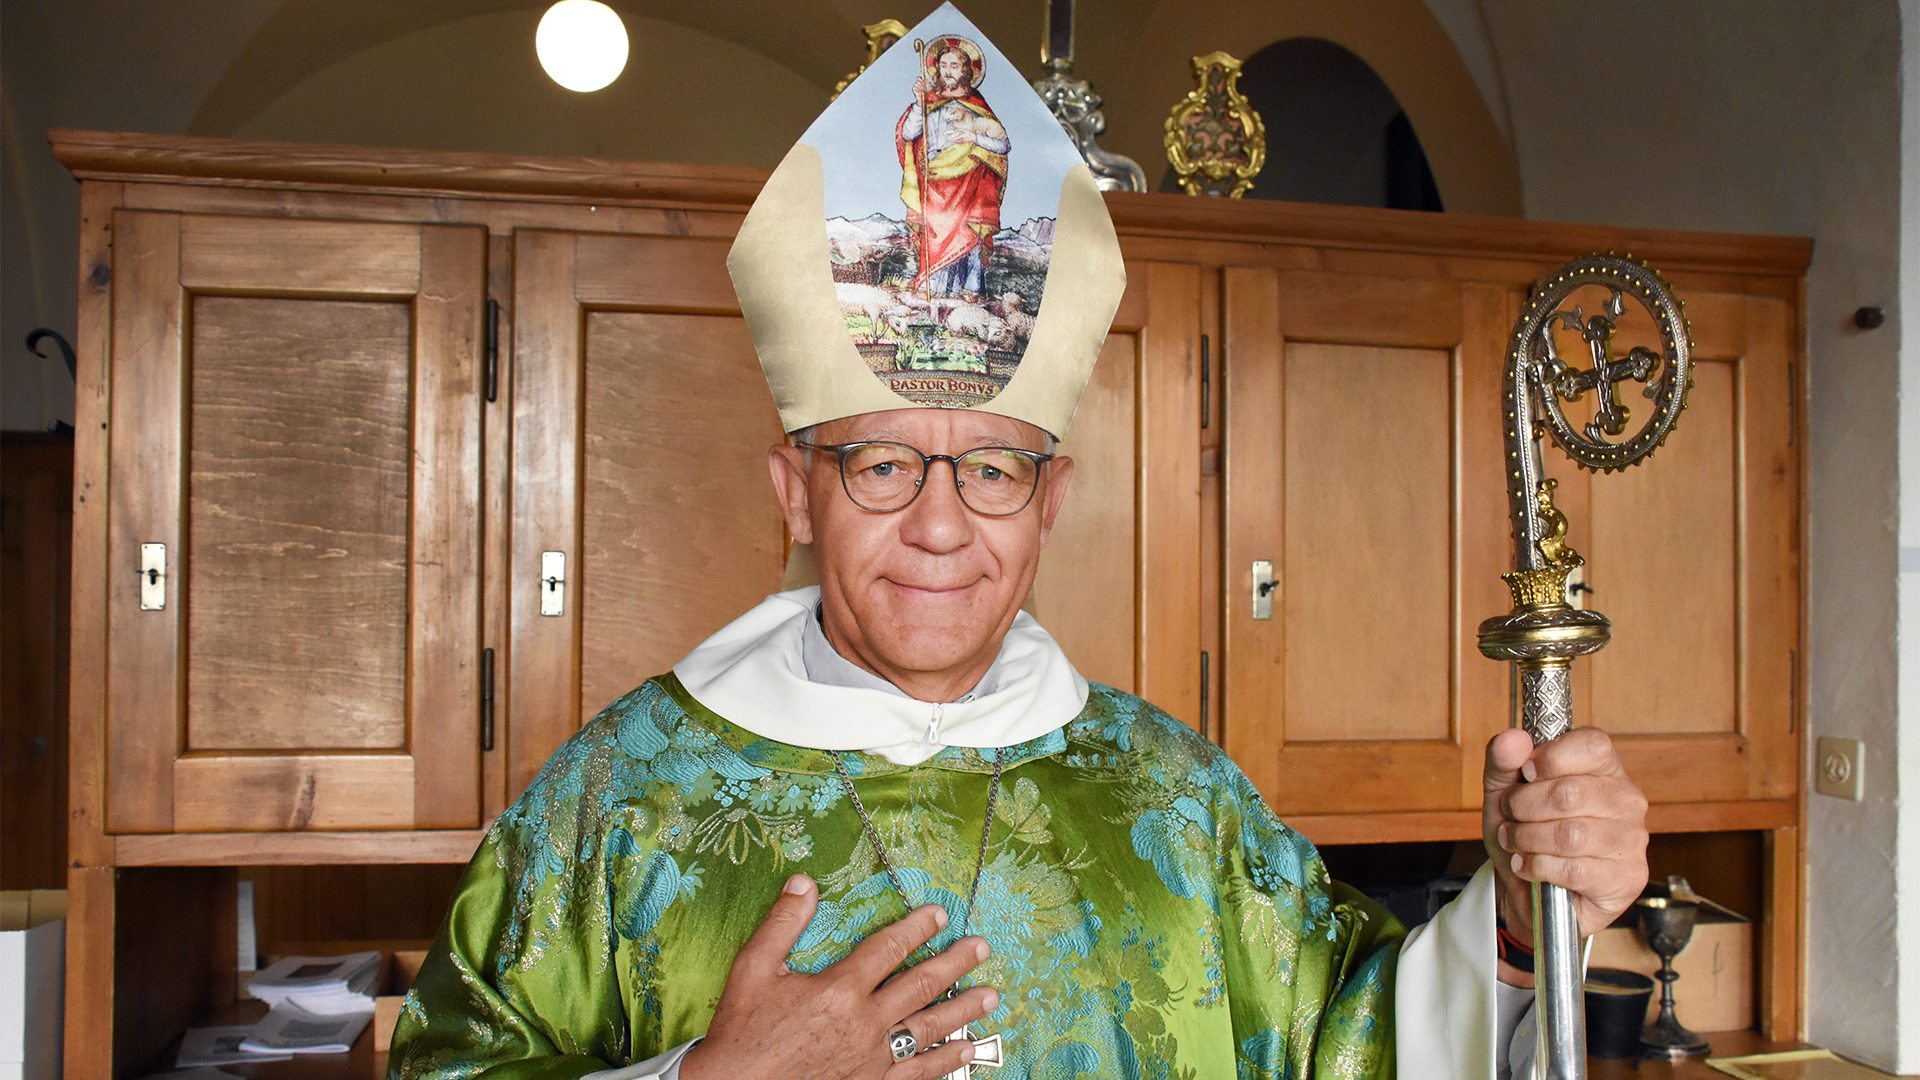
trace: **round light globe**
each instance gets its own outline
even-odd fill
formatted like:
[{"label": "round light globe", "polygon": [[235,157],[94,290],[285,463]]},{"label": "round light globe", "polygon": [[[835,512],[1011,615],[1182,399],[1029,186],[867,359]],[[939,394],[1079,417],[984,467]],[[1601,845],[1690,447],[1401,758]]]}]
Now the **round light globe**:
[{"label": "round light globe", "polygon": [[598,0],[559,0],[543,15],[536,32],[536,53],[543,68],[556,83],[575,92],[592,92],[607,86],[623,71],[628,57],[629,44],[625,26],[616,12]]}]

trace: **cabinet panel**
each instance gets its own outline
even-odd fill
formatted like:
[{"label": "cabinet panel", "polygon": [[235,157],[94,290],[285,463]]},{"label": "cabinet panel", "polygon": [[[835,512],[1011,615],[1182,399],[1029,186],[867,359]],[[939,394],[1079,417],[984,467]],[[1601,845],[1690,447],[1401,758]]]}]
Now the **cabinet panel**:
[{"label": "cabinet panel", "polygon": [[[1699,363],[1681,427],[1648,464],[1595,480],[1591,494],[1591,602],[1617,623],[1615,636],[1591,664],[1593,717],[1621,735],[1734,732],[1737,725],[1737,563],[1739,434],[1735,416],[1735,364],[1709,360]],[[1674,714],[1673,702],[1687,702],[1686,711]]]},{"label": "cabinet panel", "polygon": [[[1133,596],[1139,586],[1137,550],[1133,540],[1138,534],[1139,476],[1124,464],[1131,458],[1138,431],[1139,343],[1138,334],[1119,330],[1110,333],[1076,412],[1070,437],[1056,451],[1075,460],[1068,495],[1044,550],[1034,583],[1031,608],[1086,678],[1138,693],[1137,647],[1139,629],[1133,610],[1123,610],[1116,598]],[[1107,617],[1096,620],[1074,616],[1101,610]]]},{"label": "cabinet panel", "polygon": [[731,618],[758,602],[779,583],[785,552],[784,527],[771,491],[766,451],[784,437],[741,317],[594,311],[586,317],[583,535],[580,716],[588,717],[653,674],[661,673]]},{"label": "cabinet panel", "polygon": [[[203,296],[192,298],[188,430],[191,434],[188,537],[194,567],[188,585],[187,751],[311,747],[312,727],[325,732],[330,747],[395,749],[405,745],[406,585],[410,315],[404,304]],[[281,707],[299,708],[309,725],[286,725]]]},{"label": "cabinet panel", "polygon": [[[1397,739],[1446,740],[1451,736],[1452,608],[1447,582],[1452,558],[1452,356],[1445,350],[1326,345],[1301,342],[1286,348],[1281,414],[1285,456],[1283,529],[1274,618],[1282,623],[1288,737],[1309,742]],[[1392,656],[1393,678],[1373,681],[1366,695],[1355,694],[1355,658]]]},{"label": "cabinet panel", "polygon": [[[482,229],[450,226],[376,226],[120,211],[115,218],[112,483],[109,620],[109,830],[118,832],[280,828],[471,827],[479,822],[478,751],[474,682],[479,610],[479,328],[486,272]],[[164,606],[142,607],[142,544],[165,544]],[[364,248],[377,272],[355,275]]]}]

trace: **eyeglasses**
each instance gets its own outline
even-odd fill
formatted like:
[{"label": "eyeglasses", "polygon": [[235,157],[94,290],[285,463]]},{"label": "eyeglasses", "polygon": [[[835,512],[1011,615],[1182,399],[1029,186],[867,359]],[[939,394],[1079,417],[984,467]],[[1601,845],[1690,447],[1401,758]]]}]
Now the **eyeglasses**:
[{"label": "eyeglasses", "polygon": [[1035,492],[1042,465],[1055,457],[1051,454],[1000,446],[980,447],[957,456],[925,454],[913,446],[892,442],[876,441],[829,445],[797,443],[801,448],[836,453],[844,490],[859,508],[881,513],[901,511],[918,497],[932,461],[946,461],[952,468],[956,490],[963,503],[974,512],[989,517],[1015,516],[1027,506]]}]

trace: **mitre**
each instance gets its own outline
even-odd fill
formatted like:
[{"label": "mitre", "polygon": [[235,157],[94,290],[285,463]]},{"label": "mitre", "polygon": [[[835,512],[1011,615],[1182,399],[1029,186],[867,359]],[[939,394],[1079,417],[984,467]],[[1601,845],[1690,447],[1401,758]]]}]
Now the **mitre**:
[{"label": "mitre", "polygon": [[727,263],[753,343],[786,431],[861,413],[916,407],[970,408],[1020,419],[1064,438],[1124,289],[1124,269],[1115,232],[1095,180],[1053,115],[1005,56],[950,4],[944,4],[879,57],[818,117],[774,171],[743,221]]}]

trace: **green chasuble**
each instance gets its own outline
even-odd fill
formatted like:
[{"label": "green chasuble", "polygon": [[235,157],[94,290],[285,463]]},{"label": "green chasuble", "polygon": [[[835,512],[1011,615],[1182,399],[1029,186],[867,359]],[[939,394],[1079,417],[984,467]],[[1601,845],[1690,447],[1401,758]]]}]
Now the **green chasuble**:
[{"label": "green chasuble", "polygon": [[977,1073],[1002,1080],[1078,1077],[1389,1077],[1393,1071],[1393,978],[1402,929],[1382,908],[1331,880],[1311,843],[1278,822],[1228,756],[1140,698],[1095,684],[1084,710],[1062,729],[1002,751],[1003,775],[973,916],[965,911],[983,827],[994,752],[949,747],[917,767],[850,752],[844,761],[912,897],[898,897],[835,770],[833,754],[761,738],[700,706],[670,674],[626,694],[568,741],[484,840],[399,1020],[390,1057],[394,1077],[570,1077],[652,1056],[706,1033],[733,958],[795,871],[820,882],[820,908],[788,959],[795,970],[819,971],[914,905],[943,903],[952,918],[933,948],[950,945],[966,922],[993,950],[972,977],[1002,991],[1000,1008],[973,1031],[1003,1035],[1006,1066]]}]

